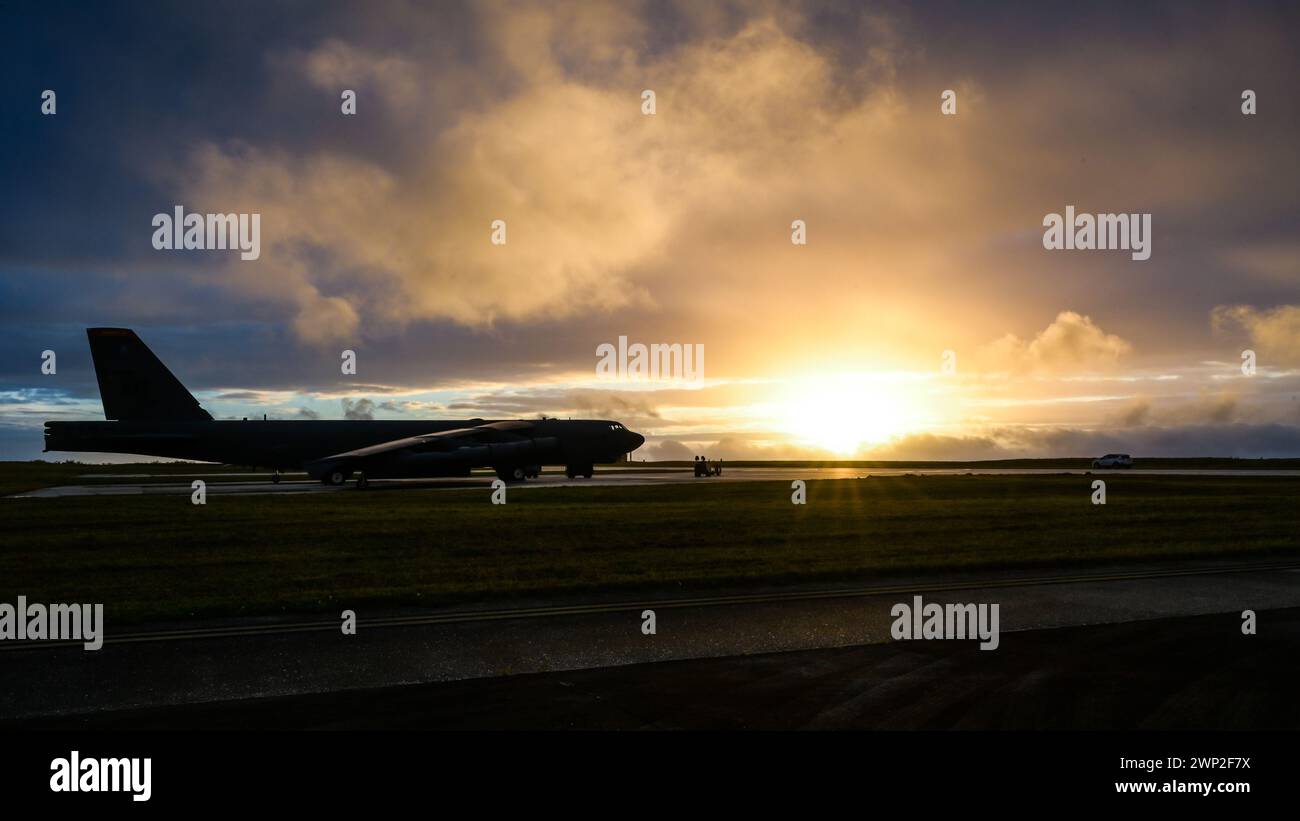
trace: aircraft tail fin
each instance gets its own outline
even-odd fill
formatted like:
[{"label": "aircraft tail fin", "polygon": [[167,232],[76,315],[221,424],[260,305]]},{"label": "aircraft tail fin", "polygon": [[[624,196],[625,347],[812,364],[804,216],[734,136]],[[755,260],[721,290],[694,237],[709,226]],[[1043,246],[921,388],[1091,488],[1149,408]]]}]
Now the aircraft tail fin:
[{"label": "aircraft tail fin", "polygon": [[88,328],[87,333],[106,419],[120,421],[211,421],[212,417],[132,330],[121,328]]}]

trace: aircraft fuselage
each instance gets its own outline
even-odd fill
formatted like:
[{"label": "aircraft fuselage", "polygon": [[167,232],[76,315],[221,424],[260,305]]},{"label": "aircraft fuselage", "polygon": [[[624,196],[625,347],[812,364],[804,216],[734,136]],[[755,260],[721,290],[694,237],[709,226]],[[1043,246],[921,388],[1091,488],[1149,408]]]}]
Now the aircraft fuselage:
[{"label": "aircraft fuselage", "polygon": [[[286,470],[302,468],[307,462],[399,439],[488,424],[492,419],[412,421],[368,420],[276,420],[154,422],[47,422],[45,430],[45,450],[133,454]],[[476,467],[500,467],[504,465],[589,465],[615,462],[641,444],[643,438],[608,420],[529,420],[531,427],[528,436],[517,441],[486,444],[472,443],[460,448],[397,454],[378,471],[371,469],[372,475],[458,475]]]}]

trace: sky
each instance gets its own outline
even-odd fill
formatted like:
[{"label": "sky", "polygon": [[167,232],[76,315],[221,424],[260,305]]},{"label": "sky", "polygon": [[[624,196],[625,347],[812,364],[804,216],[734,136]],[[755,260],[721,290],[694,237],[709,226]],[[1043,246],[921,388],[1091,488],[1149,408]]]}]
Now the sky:
[{"label": "sky", "polygon": [[[636,457],[966,459],[1036,456],[1300,456],[1300,182],[1296,162],[1299,9],[1294,3],[1042,3],[586,2],[4,4],[0,12],[0,168],[0,459],[40,458],[43,421],[103,419],[84,328],[131,326],[217,418],[612,418],[648,436]],[[260,214],[260,253],[155,249],[153,217],[179,206],[188,212]],[[1079,213],[1150,215],[1149,259],[1121,250],[1048,250],[1043,220],[1070,207]],[[650,381],[599,371],[601,347],[631,343],[704,346],[703,374]],[[356,374],[341,373],[342,351],[356,352]],[[343,91],[355,91],[356,114],[342,113]],[[57,354],[56,373],[41,373],[45,350]],[[55,91],[55,114],[42,113],[44,90]],[[1243,91],[1253,91],[1255,114],[1243,113]]]}]

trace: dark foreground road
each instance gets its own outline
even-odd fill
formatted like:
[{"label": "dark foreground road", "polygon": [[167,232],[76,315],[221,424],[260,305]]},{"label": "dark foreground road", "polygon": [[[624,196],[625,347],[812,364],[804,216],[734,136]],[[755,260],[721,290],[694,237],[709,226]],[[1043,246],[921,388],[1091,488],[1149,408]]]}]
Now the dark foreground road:
[{"label": "dark foreground road", "polygon": [[1238,613],[1028,631],[989,653],[968,642],[914,642],[655,663],[538,674],[39,719],[1,725],[19,729],[711,729],[1300,729],[1300,608],[1259,612],[1258,636],[1243,636]]}]

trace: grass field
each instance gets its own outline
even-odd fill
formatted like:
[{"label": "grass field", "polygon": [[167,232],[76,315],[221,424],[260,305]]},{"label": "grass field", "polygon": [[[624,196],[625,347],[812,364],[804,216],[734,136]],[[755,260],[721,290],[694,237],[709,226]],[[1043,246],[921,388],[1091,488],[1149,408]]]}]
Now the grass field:
[{"label": "grass field", "polygon": [[348,607],[441,604],[529,595],[545,597],[594,592],[667,592],[756,583],[872,580],[892,573],[1221,556],[1300,556],[1295,514],[1300,478],[1159,477],[1127,474],[1108,477],[1108,505],[1091,505],[1090,476],[986,476],[900,477],[808,482],[808,505],[792,506],[788,482],[758,482],[638,487],[574,487],[511,491],[507,506],[490,505],[489,490],[410,489],[306,495],[210,496],[206,506],[191,506],[188,496],[0,500],[0,602],[22,594],[35,601],[104,602],[114,623],[159,619],[338,611]]}]

